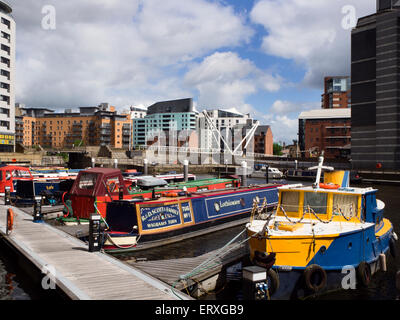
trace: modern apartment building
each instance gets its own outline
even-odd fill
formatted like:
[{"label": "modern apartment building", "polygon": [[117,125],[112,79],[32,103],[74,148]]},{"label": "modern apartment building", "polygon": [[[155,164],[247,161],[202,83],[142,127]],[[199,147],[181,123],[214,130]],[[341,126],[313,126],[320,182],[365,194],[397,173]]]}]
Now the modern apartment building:
[{"label": "modern apartment building", "polygon": [[356,27],[352,32],[351,76],[352,80],[352,136],[351,157],[355,168],[362,169],[374,169],[378,164],[384,169],[400,169],[400,50],[400,2],[396,0],[377,0],[377,13],[359,19]]},{"label": "modern apartment building", "polygon": [[[158,102],[147,108],[147,115],[142,118],[137,118],[132,120],[133,140],[133,146],[148,145],[154,143],[158,136],[160,131],[162,131],[166,139],[165,144],[170,145],[168,139],[171,132],[191,131],[192,133],[196,131],[196,121],[198,112],[194,110],[192,98],[184,99]],[[191,138],[189,144],[192,147],[197,147],[197,138]]]},{"label": "modern apartment building", "polygon": [[352,107],[351,106],[351,94],[350,77],[342,77],[336,76],[334,77],[324,77],[324,94],[322,94],[322,109],[348,108]]},{"label": "modern apartment building", "polygon": [[142,118],[144,118],[147,114],[147,110],[143,108],[139,107],[132,106],[130,107],[131,119]]},{"label": "modern apartment building", "polygon": [[351,142],[351,110],[347,108],[342,109],[320,109],[302,112],[299,117],[299,147],[302,157],[312,157],[319,156],[323,150],[326,158],[334,159],[335,158],[348,158],[350,154]]},{"label": "modern apartment building", "polygon": [[15,144],[15,94],[14,90],[15,82],[15,59],[16,25],[14,20],[11,15],[12,9],[9,5],[4,2],[0,1],[0,74],[0,152],[13,152]]},{"label": "modern apartment building", "polygon": [[22,122],[23,130],[22,145],[29,146],[40,145],[45,148],[59,149],[85,145],[88,146],[109,145],[112,147],[120,149],[128,149],[130,144],[131,122],[129,114],[117,114],[115,108],[106,103],[104,103],[96,107],[81,107],[75,111],[68,109],[61,113],[57,113],[52,110],[47,109],[29,108],[21,108],[21,114],[17,119],[18,122]]},{"label": "modern apartment building", "polygon": [[250,129],[254,121],[249,114],[244,114],[234,111],[215,109],[206,111],[209,120],[208,122],[204,114],[199,114],[198,122],[199,144],[200,148],[207,149],[218,149],[225,150],[223,139],[222,141],[216,133],[217,130],[228,144],[229,140],[231,151],[235,146],[235,139],[238,144],[243,136],[243,132],[246,128]]}]

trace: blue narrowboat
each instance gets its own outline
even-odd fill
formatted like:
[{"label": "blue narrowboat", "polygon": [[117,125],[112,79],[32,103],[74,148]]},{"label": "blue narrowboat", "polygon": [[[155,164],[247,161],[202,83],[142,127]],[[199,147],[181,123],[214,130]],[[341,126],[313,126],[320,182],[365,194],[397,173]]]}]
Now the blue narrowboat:
[{"label": "blue narrowboat", "polygon": [[174,242],[233,226],[246,223],[253,207],[254,200],[266,203],[270,209],[277,204],[278,198],[277,185],[266,185],[205,192],[189,194],[185,196],[169,197],[162,197],[158,199],[146,201],[137,199],[114,201],[107,204],[107,214],[106,223],[108,228],[103,247],[105,251],[114,252],[143,249]]}]

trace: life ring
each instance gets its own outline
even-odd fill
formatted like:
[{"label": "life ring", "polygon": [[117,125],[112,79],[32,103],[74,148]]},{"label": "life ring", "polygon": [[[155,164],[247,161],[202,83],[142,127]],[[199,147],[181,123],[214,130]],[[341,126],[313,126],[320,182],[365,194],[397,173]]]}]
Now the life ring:
[{"label": "life ring", "polygon": [[276,258],[276,253],[274,253],[266,254],[265,252],[255,251],[254,256],[254,264],[256,264],[256,265],[264,268],[269,269],[275,264]]},{"label": "life ring", "polygon": [[11,208],[10,207],[7,211],[7,228],[6,232],[7,234],[11,231],[13,230],[14,218],[14,214]]},{"label": "life ring", "polygon": [[112,193],[117,189],[118,185],[115,181],[110,181],[112,182],[107,182],[107,189],[109,193]]},{"label": "life ring", "polygon": [[389,249],[391,254],[393,258],[396,258],[396,251],[395,240],[392,238],[390,238],[389,243]]},{"label": "life ring", "polygon": [[341,186],[337,184],[325,183],[320,183],[319,186],[320,188],[327,189],[339,189],[340,187]]},{"label": "life ring", "polygon": [[326,286],[327,282],[327,275],[325,270],[320,266],[316,264],[314,264],[307,267],[304,272],[304,279],[306,287],[314,292],[317,292],[321,290]]},{"label": "life ring", "polygon": [[178,197],[178,193],[176,192],[166,192],[162,194],[164,195],[162,196],[169,197]]},{"label": "life ring", "polygon": [[276,271],[274,271],[271,267],[267,272],[267,281],[269,294],[270,296],[274,294],[279,288],[280,285],[279,276]]},{"label": "life ring", "polygon": [[357,269],[357,276],[359,280],[359,283],[364,287],[368,287],[371,281],[371,270],[370,265],[366,262],[364,261],[360,263]]}]

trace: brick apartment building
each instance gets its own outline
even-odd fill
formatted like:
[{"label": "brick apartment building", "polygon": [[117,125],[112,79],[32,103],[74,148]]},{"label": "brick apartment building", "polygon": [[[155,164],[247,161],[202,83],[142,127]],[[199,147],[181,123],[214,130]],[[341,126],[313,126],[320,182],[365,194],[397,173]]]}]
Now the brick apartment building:
[{"label": "brick apartment building", "polygon": [[39,145],[45,148],[61,149],[79,145],[92,146],[107,145],[119,149],[123,148],[128,149],[131,142],[131,125],[130,114],[117,114],[115,108],[106,103],[95,107],[80,107],[78,113],[68,109],[61,113],[56,113],[52,110],[47,109],[29,108],[19,108],[16,118],[16,123],[17,141],[23,145],[28,147]]},{"label": "brick apartment building", "polygon": [[343,108],[341,109],[321,109],[302,112],[299,117],[299,146],[302,157],[317,157],[323,151],[326,158],[334,159],[335,158],[349,158],[351,147],[351,109],[347,108]]},{"label": "brick apartment building", "polygon": [[322,95],[322,109],[350,108],[351,104],[351,96],[350,81],[350,77],[343,77],[338,76],[334,77],[324,77],[324,92]]},{"label": "brick apartment building", "polygon": [[273,155],[273,136],[272,132],[271,127],[267,125],[262,125],[264,126],[259,126],[256,131],[254,137],[254,153],[256,153],[268,155]]}]

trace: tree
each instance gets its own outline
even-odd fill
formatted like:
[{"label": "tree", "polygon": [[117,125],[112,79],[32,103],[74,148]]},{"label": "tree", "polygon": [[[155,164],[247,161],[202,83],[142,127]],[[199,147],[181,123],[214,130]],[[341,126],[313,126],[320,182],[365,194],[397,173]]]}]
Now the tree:
[{"label": "tree", "polygon": [[273,146],[273,154],[279,156],[283,155],[282,154],[282,146],[280,144],[276,143],[274,143]]}]

